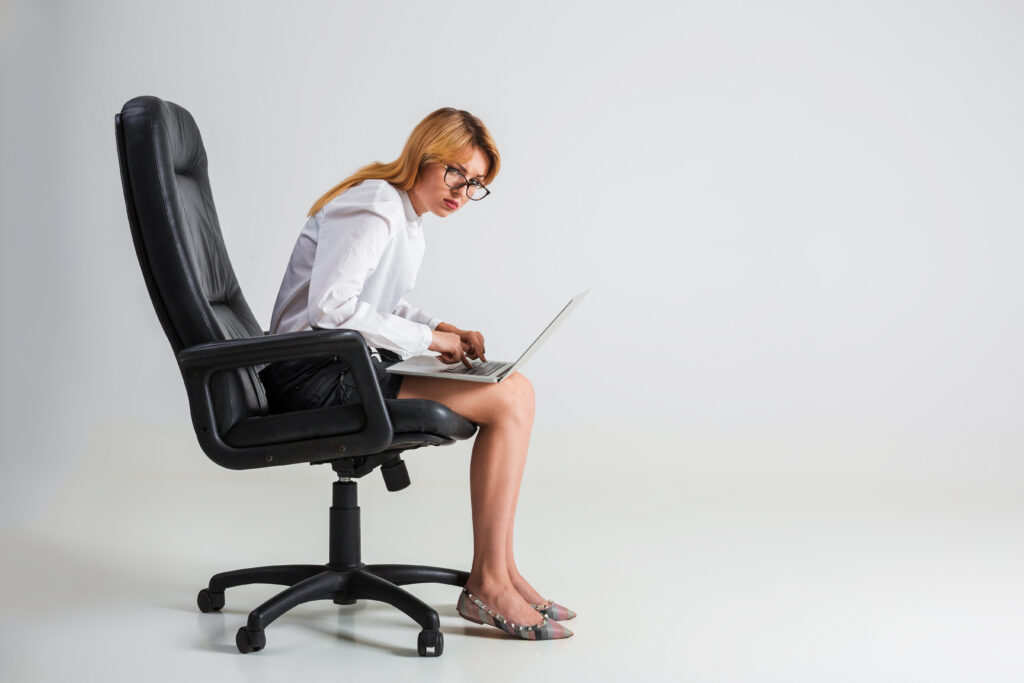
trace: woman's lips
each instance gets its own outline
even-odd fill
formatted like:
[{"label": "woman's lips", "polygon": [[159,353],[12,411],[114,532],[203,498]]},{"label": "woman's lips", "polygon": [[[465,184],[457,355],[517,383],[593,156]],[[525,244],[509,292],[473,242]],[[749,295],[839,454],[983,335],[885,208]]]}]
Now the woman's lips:
[{"label": "woman's lips", "polygon": [[449,199],[445,199],[444,201],[447,207],[451,210],[456,210],[458,207],[458,203],[453,201]]}]

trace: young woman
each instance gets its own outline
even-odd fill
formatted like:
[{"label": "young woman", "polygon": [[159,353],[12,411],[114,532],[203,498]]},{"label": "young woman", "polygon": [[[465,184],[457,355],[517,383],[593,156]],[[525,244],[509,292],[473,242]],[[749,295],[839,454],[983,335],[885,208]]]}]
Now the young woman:
[{"label": "young woman", "polygon": [[[403,297],[413,286],[425,250],[421,219],[427,212],[443,218],[490,194],[487,186],[500,170],[500,155],[484,123],[467,112],[446,107],[430,114],[415,127],[398,160],[365,166],[322,196],[312,207],[291,256],[273,312],[271,333],[282,333],[321,328],[357,329],[376,354],[372,359],[385,398],[423,398],[439,402],[480,426],[471,455],[470,480],[474,542],[474,556],[469,579],[456,607],[460,615],[472,621],[496,626],[514,636],[527,639],[567,638],[573,633],[558,622],[576,614],[542,597],[519,572],[513,558],[513,523],[534,415],[533,385],[518,372],[494,385],[388,374],[385,368],[402,358],[434,351],[446,363],[486,360],[484,335],[441,321],[410,305]],[[316,360],[272,364],[261,373],[272,412],[342,404],[360,400],[343,362]]]}]

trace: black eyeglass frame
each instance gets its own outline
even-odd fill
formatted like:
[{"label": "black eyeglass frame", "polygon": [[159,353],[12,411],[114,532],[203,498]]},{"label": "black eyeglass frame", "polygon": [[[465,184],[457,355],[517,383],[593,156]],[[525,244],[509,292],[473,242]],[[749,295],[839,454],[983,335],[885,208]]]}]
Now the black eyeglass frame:
[{"label": "black eyeglass frame", "polygon": [[[479,196],[470,196],[467,189],[466,196],[472,201],[480,201],[487,197],[491,192],[485,185],[474,179],[469,179],[458,169],[442,163],[445,170],[444,181],[447,186],[452,189],[459,190],[470,185],[472,185],[480,190],[483,190],[483,195]],[[447,181],[449,173],[453,173],[463,180],[461,185],[453,185]]]}]

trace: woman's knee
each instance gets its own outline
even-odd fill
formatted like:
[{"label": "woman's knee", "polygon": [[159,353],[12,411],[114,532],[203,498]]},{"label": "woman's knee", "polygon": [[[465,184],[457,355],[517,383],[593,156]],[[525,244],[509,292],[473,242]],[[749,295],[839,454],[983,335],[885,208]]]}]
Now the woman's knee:
[{"label": "woman's knee", "polygon": [[404,378],[398,398],[425,398],[440,402],[479,425],[514,422],[528,427],[532,425],[535,407],[533,385],[526,377],[517,372],[498,383],[486,385],[456,386],[469,383],[455,382],[441,379],[410,377]]},{"label": "woman's knee", "polygon": [[520,422],[532,423],[535,409],[535,395],[532,383],[523,374],[515,372],[496,386],[500,388],[501,414],[507,418]]}]

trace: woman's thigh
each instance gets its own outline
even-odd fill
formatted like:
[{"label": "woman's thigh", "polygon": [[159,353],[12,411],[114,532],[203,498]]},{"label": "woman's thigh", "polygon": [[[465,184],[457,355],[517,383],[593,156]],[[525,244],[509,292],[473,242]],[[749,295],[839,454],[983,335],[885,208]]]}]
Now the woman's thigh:
[{"label": "woman's thigh", "polygon": [[517,372],[498,383],[481,383],[412,376],[404,376],[397,398],[419,398],[432,400],[441,403],[460,415],[478,424],[490,424],[499,416],[508,414],[510,410],[533,413],[533,389],[526,377]]}]

